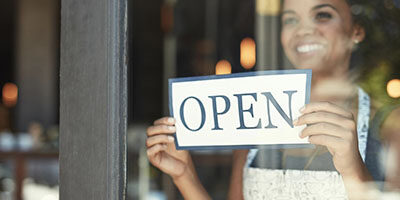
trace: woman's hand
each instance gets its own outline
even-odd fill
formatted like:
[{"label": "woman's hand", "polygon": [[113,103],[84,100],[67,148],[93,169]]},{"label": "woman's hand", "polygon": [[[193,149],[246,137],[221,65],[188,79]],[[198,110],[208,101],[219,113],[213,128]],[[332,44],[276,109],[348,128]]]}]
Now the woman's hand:
[{"label": "woman's hand", "polygon": [[328,102],[315,102],[307,105],[299,111],[303,114],[298,119],[294,121],[294,125],[298,126],[307,124],[308,126],[304,128],[300,135],[301,139],[308,136],[311,144],[326,146],[333,157],[333,162],[335,167],[344,178],[349,178],[364,181],[369,180],[370,176],[362,160],[358,149],[357,126],[353,115],[350,111]]},{"label": "woman's hand", "polygon": [[151,163],[165,173],[171,176],[175,184],[180,191],[184,199],[201,200],[206,200],[211,199],[199,180],[192,161],[189,152],[185,150],[176,150],[173,134],[175,133],[175,119],[168,117],[164,117],[155,121],[153,126],[148,127],[147,132],[148,137],[146,141],[147,151],[147,155]]},{"label": "woman's hand", "polygon": [[147,151],[147,155],[149,160],[154,166],[158,168],[165,173],[169,175],[174,179],[176,179],[183,175],[184,173],[192,163],[189,152],[188,151],[182,150],[176,150],[174,142],[174,137],[172,136],[175,132],[175,122],[174,118],[168,117],[164,117],[154,121],[154,125],[147,128],[147,135],[148,137],[146,141]]}]

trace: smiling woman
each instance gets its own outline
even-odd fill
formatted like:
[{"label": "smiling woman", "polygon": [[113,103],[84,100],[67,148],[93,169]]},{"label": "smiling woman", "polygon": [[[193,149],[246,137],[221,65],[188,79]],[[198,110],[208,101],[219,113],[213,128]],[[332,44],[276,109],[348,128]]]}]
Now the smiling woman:
[{"label": "smiling woman", "polygon": [[[308,138],[310,143],[317,146],[313,149],[284,149],[268,150],[262,149],[238,150],[234,153],[231,183],[229,195],[229,199],[274,199],[280,197],[284,197],[288,199],[331,199],[364,198],[368,191],[374,191],[379,188],[374,185],[370,189],[368,183],[381,183],[385,178],[383,166],[379,159],[379,152],[384,152],[380,138],[379,131],[380,123],[370,125],[370,121],[377,121],[374,114],[378,111],[373,105],[368,94],[354,83],[351,71],[351,62],[354,50],[361,48],[360,43],[364,43],[369,33],[361,22],[356,8],[350,1],[342,0],[284,0],[282,6],[281,25],[281,42],[286,55],[296,69],[312,69],[313,73],[311,95],[311,102],[299,111],[303,114],[298,119],[293,121],[294,126],[308,125],[300,134],[300,138]],[[206,199],[210,198],[198,179],[194,166],[188,151],[177,151],[172,140],[167,140],[174,131],[175,119],[166,117],[157,120],[147,130],[148,141],[147,146],[149,159],[152,164],[172,177],[176,185],[184,197],[190,199]],[[392,127],[391,132],[400,131]],[[399,173],[390,176],[400,177]],[[373,199],[378,196],[367,196]],[[383,125],[382,131],[387,130]]]}]

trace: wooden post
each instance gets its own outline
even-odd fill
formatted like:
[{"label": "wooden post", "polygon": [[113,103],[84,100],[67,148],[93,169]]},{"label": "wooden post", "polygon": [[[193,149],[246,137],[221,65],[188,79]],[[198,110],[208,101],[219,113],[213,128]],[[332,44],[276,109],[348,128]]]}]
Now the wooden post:
[{"label": "wooden post", "polygon": [[279,33],[280,35],[279,15],[281,0],[256,0],[255,32],[257,52],[256,59],[257,57],[257,70],[264,70],[279,69],[279,66],[282,65],[282,53],[280,49],[280,40]]},{"label": "wooden post", "polygon": [[125,200],[126,188],[126,140],[127,106],[127,0],[62,0],[61,7],[61,34],[60,101],[60,200],[67,200],[71,199],[78,200]]}]

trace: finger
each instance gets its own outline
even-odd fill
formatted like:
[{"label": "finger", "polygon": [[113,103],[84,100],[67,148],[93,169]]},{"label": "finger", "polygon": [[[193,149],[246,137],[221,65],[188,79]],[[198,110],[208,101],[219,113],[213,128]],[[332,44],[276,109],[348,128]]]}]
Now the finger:
[{"label": "finger", "polygon": [[336,149],[341,147],[343,142],[344,141],[339,138],[334,136],[324,135],[312,135],[314,136],[310,136],[308,140],[311,144],[327,146],[326,147],[329,149]]},{"label": "finger", "polygon": [[174,137],[173,136],[165,135],[157,135],[149,137],[146,141],[146,146],[149,147],[150,147],[156,144],[169,143],[170,143],[174,141]]},{"label": "finger", "polygon": [[347,110],[346,110],[341,107],[329,102],[313,102],[306,105],[301,110],[300,108],[300,112],[304,114],[309,113],[320,111],[322,111],[334,113],[350,119],[354,119],[353,114]]},{"label": "finger", "polygon": [[167,125],[171,125],[169,126],[175,125],[175,121],[176,122],[174,118],[170,117],[165,117],[158,119],[154,121],[154,125],[160,125],[162,124]]},{"label": "finger", "polygon": [[176,129],[175,126],[165,125],[155,125],[147,128],[147,136],[151,136],[159,134],[171,134],[175,133]]},{"label": "finger", "polygon": [[158,144],[154,145],[151,147],[147,149],[147,156],[151,159],[156,154],[167,149],[167,146],[164,144]]},{"label": "finger", "polygon": [[319,112],[308,113],[301,116],[296,120],[292,123],[297,126],[308,124],[324,123],[329,123],[337,125],[351,130],[355,130],[356,125],[353,119],[345,118],[344,117],[335,113],[321,111],[317,111]]},{"label": "finger", "polygon": [[318,123],[310,125],[303,129],[300,135],[301,138],[304,138],[308,136],[317,135],[329,135],[345,139],[351,139],[353,133],[347,129],[344,128],[340,126],[334,124],[328,123],[322,122],[324,123]]}]

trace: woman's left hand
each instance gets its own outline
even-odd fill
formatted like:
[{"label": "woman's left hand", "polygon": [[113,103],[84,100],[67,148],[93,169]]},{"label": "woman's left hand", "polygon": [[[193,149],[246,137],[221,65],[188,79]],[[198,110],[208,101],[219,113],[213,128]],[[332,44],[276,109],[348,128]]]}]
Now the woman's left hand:
[{"label": "woman's left hand", "polygon": [[309,137],[309,142],[312,144],[326,146],[333,157],[334,166],[343,177],[362,179],[366,179],[368,175],[365,174],[366,168],[362,160],[358,149],[357,126],[353,115],[350,111],[328,102],[315,102],[308,104],[299,111],[303,114],[298,119],[294,121],[294,125],[298,126],[303,125],[308,125],[300,134],[301,138]]}]

